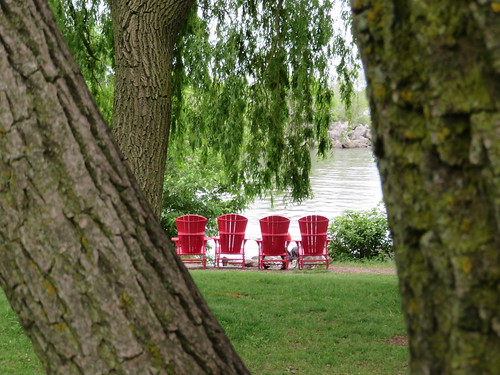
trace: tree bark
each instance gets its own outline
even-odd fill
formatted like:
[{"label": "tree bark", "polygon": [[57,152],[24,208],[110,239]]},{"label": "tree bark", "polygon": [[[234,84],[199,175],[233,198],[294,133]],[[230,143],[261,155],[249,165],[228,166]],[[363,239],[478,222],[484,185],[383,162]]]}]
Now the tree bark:
[{"label": "tree bark", "polygon": [[162,202],[162,191],[171,115],[173,51],[180,29],[186,20],[189,11],[194,3],[194,0],[111,0],[111,9],[115,44],[115,87],[113,125],[113,135],[151,205],[156,216],[160,217]]},{"label": "tree bark", "polygon": [[47,2],[43,0],[0,0],[0,284],[31,340],[45,370],[50,374],[244,374],[248,373],[199,293],[190,276],[173,250],[129,169],[125,165],[59,32]]},{"label": "tree bark", "polygon": [[384,197],[394,238],[401,295],[410,339],[411,374],[500,374],[500,53],[500,4],[492,1],[438,1],[352,0],[355,33],[365,67],[372,115],[375,152],[383,183]]}]

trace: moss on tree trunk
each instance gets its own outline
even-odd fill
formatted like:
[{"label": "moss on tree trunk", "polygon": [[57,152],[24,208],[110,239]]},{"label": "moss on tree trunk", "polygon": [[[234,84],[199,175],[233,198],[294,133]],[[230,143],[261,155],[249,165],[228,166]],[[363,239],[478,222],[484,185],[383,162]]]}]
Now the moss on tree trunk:
[{"label": "moss on tree trunk", "polygon": [[352,0],[355,33],[364,63],[372,114],[375,152],[383,182],[384,197],[394,237],[400,287],[410,340],[411,374],[500,374],[500,197],[500,37],[500,10],[498,3],[489,1],[426,1]]}]

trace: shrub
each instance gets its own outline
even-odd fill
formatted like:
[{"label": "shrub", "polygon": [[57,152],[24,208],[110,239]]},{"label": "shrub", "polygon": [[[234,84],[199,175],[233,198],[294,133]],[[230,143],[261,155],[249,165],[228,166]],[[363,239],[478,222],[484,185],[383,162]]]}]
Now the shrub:
[{"label": "shrub", "polygon": [[344,211],[343,215],[334,219],[329,229],[329,236],[334,239],[329,243],[329,254],[333,259],[340,260],[378,259],[382,260],[392,256],[392,240],[389,230],[385,211],[379,208],[375,208],[367,211]]}]

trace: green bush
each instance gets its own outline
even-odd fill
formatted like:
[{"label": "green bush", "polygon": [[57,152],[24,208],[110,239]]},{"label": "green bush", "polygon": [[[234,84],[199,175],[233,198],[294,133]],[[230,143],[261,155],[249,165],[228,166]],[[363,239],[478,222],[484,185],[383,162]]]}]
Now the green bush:
[{"label": "green bush", "polygon": [[334,239],[329,243],[329,251],[330,257],[336,260],[385,259],[392,256],[392,240],[389,230],[385,211],[379,208],[366,211],[344,211],[343,215],[334,219],[329,229],[329,236]]},{"label": "green bush", "polygon": [[161,217],[161,223],[169,238],[176,236],[177,232],[175,221],[177,217],[187,214],[197,214],[208,218],[206,235],[214,235],[218,232],[216,218],[221,215],[229,213],[238,213],[245,209],[250,199],[244,193],[242,187],[228,183],[222,171],[220,158],[212,157],[209,164],[202,162],[199,155],[195,151],[187,154],[182,161],[170,159],[167,162],[167,172],[164,179],[163,198],[163,203]]}]

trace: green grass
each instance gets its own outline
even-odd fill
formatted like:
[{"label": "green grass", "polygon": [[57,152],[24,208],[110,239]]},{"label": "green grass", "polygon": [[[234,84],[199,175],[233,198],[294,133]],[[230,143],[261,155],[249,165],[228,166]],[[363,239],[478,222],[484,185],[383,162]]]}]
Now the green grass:
[{"label": "green grass", "polygon": [[24,333],[18,322],[17,317],[11,309],[2,290],[0,288],[0,375],[33,375],[44,374],[38,359],[35,355],[32,348],[31,343]]},{"label": "green grass", "polygon": [[[313,375],[322,374],[378,374],[382,375],[405,374],[408,352],[406,347],[391,345],[387,342],[392,338],[405,335],[395,275],[369,275],[337,274],[323,271],[293,272],[287,273],[269,272],[213,271],[196,270],[191,273],[214,313],[251,372],[256,375],[293,374]],[[2,292],[0,290],[0,374],[19,375],[34,375],[43,373],[28,340],[21,329]]]},{"label": "green grass", "polygon": [[306,375],[327,374],[405,374],[408,352],[406,346],[395,346],[387,343],[392,338],[405,335],[405,331],[395,275],[359,275],[324,272],[262,273],[256,272],[222,271],[218,272],[197,270],[191,272],[201,291],[238,352],[253,374],[302,374]]}]

